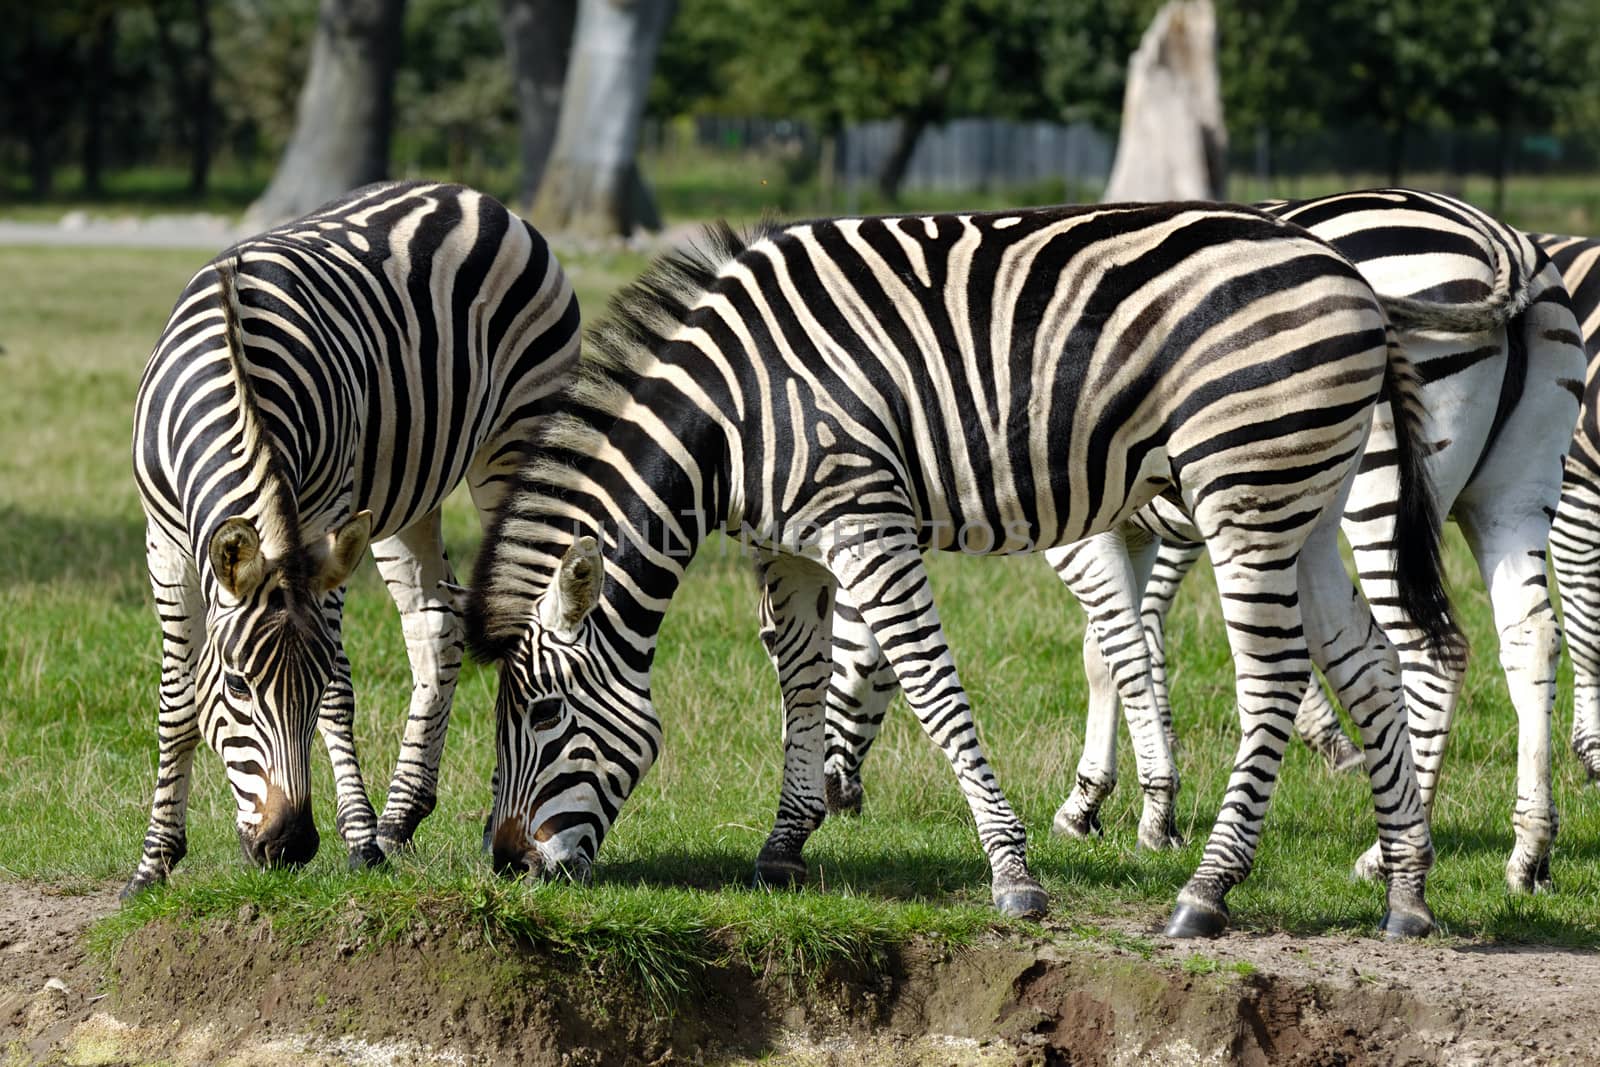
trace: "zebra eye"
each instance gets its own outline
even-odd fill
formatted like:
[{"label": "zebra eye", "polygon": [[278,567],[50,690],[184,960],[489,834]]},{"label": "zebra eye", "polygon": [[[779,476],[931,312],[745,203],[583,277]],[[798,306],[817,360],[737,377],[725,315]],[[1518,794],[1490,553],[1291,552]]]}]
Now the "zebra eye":
[{"label": "zebra eye", "polygon": [[250,688],[242,676],[230,673],[224,673],[224,684],[229,694],[238,700],[249,700],[251,696]]},{"label": "zebra eye", "polygon": [[535,701],[529,706],[528,715],[533,730],[545,730],[555,725],[559,721],[564,701],[558,697]]}]

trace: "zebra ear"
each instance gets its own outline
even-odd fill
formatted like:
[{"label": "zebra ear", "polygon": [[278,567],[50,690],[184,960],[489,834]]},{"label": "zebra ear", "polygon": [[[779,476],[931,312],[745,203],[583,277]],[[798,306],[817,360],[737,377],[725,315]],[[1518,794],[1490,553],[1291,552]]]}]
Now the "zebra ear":
[{"label": "zebra ear", "polygon": [[372,512],[364,509],[336,530],[329,533],[321,548],[317,584],[320,592],[326,592],[344,584],[354,570],[368,546],[372,530]]},{"label": "zebra ear", "polygon": [[243,516],[234,516],[224,521],[209,541],[208,554],[213,572],[224,589],[237,600],[247,597],[261,585],[266,575],[266,561],[261,550],[259,535],[251,521]]},{"label": "zebra ear", "polygon": [[578,538],[564,555],[554,579],[540,601],[539,614],[541,623],[565,639],[574,638],[580,625],[597,604],[603,581],[603,571],[598,542],[594,537],[586,535]]}]

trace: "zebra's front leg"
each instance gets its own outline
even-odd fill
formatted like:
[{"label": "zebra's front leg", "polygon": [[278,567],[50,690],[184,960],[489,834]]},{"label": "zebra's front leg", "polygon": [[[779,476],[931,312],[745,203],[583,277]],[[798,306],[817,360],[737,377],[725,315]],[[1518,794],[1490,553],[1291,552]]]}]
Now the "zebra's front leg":
[{"label": "zebra's front leg", "polygon": [[385,855],[377,841],[377,819],[366,790],[354,739],[354,720],[355,702],[349,662],[342,645],[342,611],[345,593],[342,588],[330,592],[324,600],[324,611],[336,643],[336,656],[333,676],[324,692],[318,713],[318,727],[329,755],[335,783],[337,828],[348,850],[348,866],[353,870],[379,866],[385,861]]},{"label": "zebra's front leg", "polygon": [[162,634],[161,670],[158,707],[158,765],[150,818],[137,868],[119,895],[124,901],[163,881],[186,853],[186,809],[192,778],[194,752],[200,740],[195,682],[200,643],[204,638],[203,609],[197,575],[187,555],[158,535],[147,533],[147,566]]},{"label": "zebra's front leg", "polygon": [[831,668],[829,648],[833,609],[834,582],[825,569],[798,556],[764,553],[759,561],[761,639],[777,674],[782,692],[784,770],[775,825],[756,860],[756,883],[784,887],[803,884],[807,878],[802,848],[824,817],[823,754],[825,701]]},{"label": "zebra's front leg", "polygon": [[1204,544],[1181,543],[1162,540],[1158,545],[1157,554],[1141,598],[1140,613],[1150,660],[1152,698],[1166,736],[1169,750],[1176,754],[1178,747],[1172,712],[1167,667],[1165,632],[1168,618],[1184,578],[1204,551]]},{"label": "zebra's front leg", "polygon": [[1045,554],[1050,562],[1089,614],[1089,633],[1085,637],[1084,662],[1090,685],[1089,717],[1074,789],[1055,816],[1055,830],[1082,837],[1099,825],[1099,808],[1115,783],[1116,713],[1119,699],[1126,713],[1144,805],[1139,828],[1140,845],[1157,851],[1182,846],[1174,822],[1178,775],[1153,698],[1149,650],[1138,608],[1141,594],[1156,560],[1158,544],[1141,530],[1127,526]]},{"label": "zebra's front leg", "polygon": [[405,530],[373,545],[373,555],[400,615],[414,683],[404,733],[377,833],[379,844],[387,854],[409,845],[417,826],[435,808],[438,776],[455,688],[462,663],[464,629],[458,609],[444,584],[455,581],[443,544],[438,509]]},{"label": "zebra's front leg", "polygon": [[882,722],[898,684],[872,633],[842,587],[836,591],[832,636],[832,675],[828,692],[826,716],[825,803],[830,814],[860,815],[864,795],[859,770],[881,728]]},{"label": "zebra's front leg", "polygon": [[888,659],[910,707],[925,731],[950,762],[976,821],[979,839],[991,865],[993,899],[998,910],[1012,917],[1040,917],[1048,910],[1048,895],[1026,867],[1026,832],[998,785],[979,743],[968,700],[943,631],[920,553],[914,548],[869,542],[835,547],[828,556],[828,567],[850,594]]}]

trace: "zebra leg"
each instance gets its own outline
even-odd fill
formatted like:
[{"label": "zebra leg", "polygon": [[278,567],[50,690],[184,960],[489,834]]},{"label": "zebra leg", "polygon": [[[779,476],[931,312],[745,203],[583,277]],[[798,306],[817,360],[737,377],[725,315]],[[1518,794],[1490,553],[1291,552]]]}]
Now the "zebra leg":
[{"label": "zebra leg", "polygon": [[764,553],[759,560],[761,640],[776,671],[782,692],[784,772],[775,825],[756,860],[756,883],[786,887],[805,883],[807,876],[801,849],[825,816],[823,780],[823,738],[827,687],[831,668],[828,649],[833,611],[834,582],[826,570],[798,556]]},{"label": "zebra leg", "polygon": [[[1150,654],[1154,697],[1171,749],[1176,753],[1177,741],[1173,726],[1166,662],[1165,625],[1182,580],[1205,550],[1203,544],[1187,544],[1163,540],[1141,604],[1141,613]],[[1295,732],[1335,771],[1353,771],[1363,765],[1361,750],[1350,741],[1320,684],[1314,678],[1308,685],[1295,721]]]},{"label": "zebra leg", "polygon": [[349,662],[342,644],[342,613],[345,591],[341,588],[329,592],[322,607],[336,645],[334,672],[319,706],[318,725],[330,758],[336,790],[336,824],[348,851],[348,863],[351,870],[380,866],[386,858],[377,841],[377,820],[365,787],[354,740],[354,720],[355,702]]},{"label": "zebra leg", "polygon": [[1215,936],[1228,926],[1227,891],[1248,876],[1295,713],[1310,673],[1310,660],[1304,640],[1295,566],[1283,567],[1276,561],[1258,569],[1244,552],[1215,567],[1223,615],[1236,669],[1236,703],[1241,726],[1241,737],[1234,765],[1215,824],[1197,870],[1181,891],[1164,933],[1173,937]]},{"label": "zebra leg", "polygon": [[186,807],[191,784],[194,752],[200,740],[195,688],[195,675],[200,642],[204,640],[204,611],[197,574],[188,555],[152,530],[147,533],[147,567],[162,634],[162,646],[158,720],[158,765],[150,818],[138,867],[119,895],[124,901],[163,881],[186,853]]},{"label": "zebra leg", "polygon": [[1478,492],[1475,484],[1456,508],[1456,519],[1477,561],[1490,596],[1499,639],[1501,664],[1518,721],[1517,799],[1513,814],[1515,846],[1506,866],[1506,881],[1512,893],[1551,889],[1550,850],[1559,825],[1550,782],[1551,724],[1561,646],[1561,633],[1548,595],[1546,549],[1550,523],[1542,509],[1525,509],[1519,524],[1503,512],[1506,496]]},{"label": "zebra leg", "polygon": [[413,677],[411,699],[404,733],[377,833],[379,846],[388,854],[409,844],[417,826],[435,808],[438,778],[453,697],[463,657],[464,627],[453,601],[440,583],[454,584],[455,578],[444,550],[439,513],[437,509],[403,531],[372,546],[373,556],[400,615]]},{"label": "zebra leg", "polygon": [[1144,800],[1138,838],[1142,846],[1160,851],[1182,845],[1173,821],[1179,779],[1153,698],[1148,646],[1138,610],[1139,598],[1156,559],[1158,544],[1147,534],[1133,527],[1095,536],[1047,555],[1057,572],[1087,610],[1094,641],[1085,640],[1084,660],[1090,683],[1090,704],[1084,750],[1073,791],[1055,816],[1056,831],[1082,836],[1098,823],[1098,810],[1115,782],[1116,713],[1118,697],[1125,711]]},{"label": "zebra leg", "polygon": [[1565,634],[1574,672],[1573,711],[1570,746],[1584,768],[1590,782],[1600,785],[1600,464],[1592,463],[1579,449],[1587,443],[1581,434],[1568,460],[1565,479],[1549,542],[1551,557],[1557,577]]},{"label": "zebra leg", "polygon": [[892,670],[860,614],[842,588],[836,591],[832,638],[833,669],[826,710],[825,801],[829,814],[860,815],[863,797],[859,770],[882,725],[883,718],[898,686]]},{"label": "zebra leg", "polygon": [[868,553],[841,546],[830,554],[827,565],[850,594],[889,660],[910,707],[928,735],[950,761],[975,819],[980,841],[991,865],[993,899],[1000,912],[1015,917],[1041,917],[1047,910],[1049,897],[1027,869],[1025,830],[1000,789],[979,742],[971,711],[935,606],[924,563],[916,548],[894,548]]},{"label": "zebra leg", "polygon": [[1339,720],[1337,712],[1317,678],[1312,677],[1297,713],[1294,726],[1296,734],[1319,756],[1327,767],[1336,772],[1353,771],[1363,766],[1364,760],[1361,750],[1352,743]]},{"label": "zebra leg", "polygon": [[1412,754],[1413,743],[1406,731],[1408,713],[1402,683],[1401,658],[1360,591],[1351,586],[1337,553],[1336,534],[1319,527],[1301,558],[1300,588],[1312,656],[1359,729],[1377,816],[1378,852],[1387,881],[1387,910],[1379,929],[1392,939],[1426,935],[1432,928],[1432,915],[1425,902],[1425,880],[1434,859],[1427,814]]},{"label": "zebra leg", "polygon": [[1079,838],[1104,835],[1099,813],[1104,800],[1114,789],[1117,776],[1117,711],[1119,707],[1115,683],[1092,628],[1086,628],[1082,642],[1082,657],[1088,693],[1083,749],[1077,769],[1074,787],[1053,818],[1052,832],[1058,835]]},{"label": "zebra leg", "polygon": [[1150,659],[1152,697],[1165,733],[1169,750],[1176,754],[1178,743],[1173,724],[1167,668],[1165,633],[1166,622],[1184,577],[1204,552],[1204,544],[1185,544],[1162,540],[1158,544],[1156,558],[1145,586],[1140,608],[1140,615]]}]

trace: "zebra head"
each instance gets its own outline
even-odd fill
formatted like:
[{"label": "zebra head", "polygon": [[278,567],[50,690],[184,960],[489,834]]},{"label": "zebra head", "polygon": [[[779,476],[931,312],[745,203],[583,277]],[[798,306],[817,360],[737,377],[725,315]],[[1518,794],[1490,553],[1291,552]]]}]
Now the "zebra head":
[{"label": "zebra head", "polygon": [[486,837],[496,871],[505,875],[565,876],[586,882],[597,850],[623,802],[656,757],[661,732],[643,675],[625,665],[605,613],[592,616],[603,584],[601,557],[595,537],[579,537],[565,554],[520,637],[500,659],[494,799]]},{"label": "zebra head", "polygon": [[255,521],[243,515],[226,519],[209,540],[207,557],[221,595],[212,596],[207,638],[197,664],[196,692],[202,732],[224,763],[237,806],[237,827],[244,856],[260,866],[299,865],[313,858],[320,843],[310,809],[310,757],[323,693],[334,675],[339,646],[334,626],[324,611],[325,593],[342,586],[367,548],[372,526],[372,514],[364,510],[325,536],[272,556]]}]

